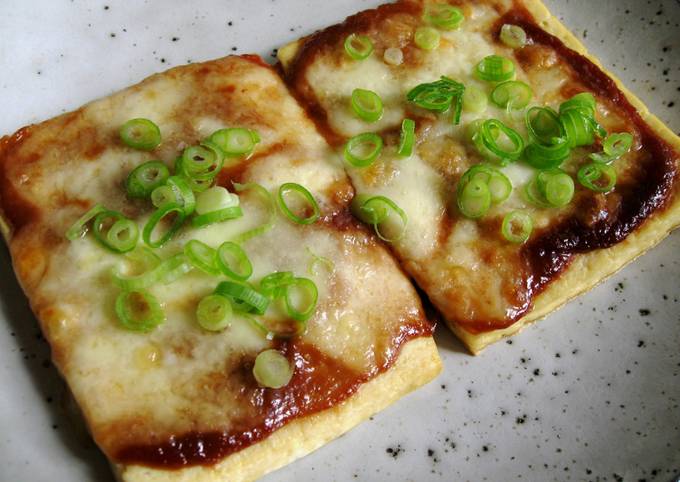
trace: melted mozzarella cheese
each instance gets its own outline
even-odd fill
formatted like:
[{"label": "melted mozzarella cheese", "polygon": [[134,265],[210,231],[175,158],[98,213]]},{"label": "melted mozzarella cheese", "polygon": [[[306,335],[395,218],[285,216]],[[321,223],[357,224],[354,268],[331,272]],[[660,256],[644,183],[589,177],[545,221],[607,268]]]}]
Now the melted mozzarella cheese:
[{"label": "melted mozzarella cheese", "polygon": [[[229,431],[234,421],[256,409],[241,398],[242,382],[232,374],[245,370],[258,352],[274,345],[244,317],[236,317],[229,328],[220,333],[207,332],[197,325],[195,312],[198,300],[211,293],[222,277],[212,277],[196,269],[170,284],[153,286],[149,290],[164,307],[166,321],[146,335],[121,328],[112,307],[119,291],[112,281],[112,270],[121,263],[121,257],[104,249],[89,235],[69,243],[62,235],[83,212],[82,204],[100,203],[134,218],[142,229],[152,212],[149,201],[127,201],[122,183],[131,169],[157,155],[170,166],[183,148],[224,127],[243,126],[258,130],[262,138],[251,158],[244,159],[240,181],[259,183],[273,195],[283,182],[298,182],[310,190],[326,216],[347,209],[347,199],[336,200],[338,186],[349,186],[341,162],[315,130],[273,71],[236,57],[206,64],[183,67],[151,78],[137,86],[85,107],[73,118],[60,118],[38,127],[24,148],[39,152],[37,167],[25,174],[29,181],[26,191],[45,211],[38,227],[54,240],[42,273],[24,283],[55,354],[55,362],[66,377],[98,443],[109,453],[129,443],[152,443],[165,440],[171,434],[205,430]],[[282,216],[276,206],[273,229],[242,244],[253,265],[252,284],[273,271],[290,271],[313,280],[319,291],[318,306],[302,339],[358,373],[374,374],[401,323],[421,315],[419,302],[412,287],[382,247],[362,231],[349,226],[340,231],[330,222],[301,227]],[[187,242],[195,238],[215,248],[263,222],[269,215],[259,196],[247,191],[240,195],[244,217],[195,229],[186,226],[157,254],[165,258],[181,252]],[[154,155],[125,148],[117,139],[117,128],[131,117],[146,117],[159,124],[164,141]],[[89,128],[101,146],[93,157],[79,149],[79,136]],[[272,320],[288,318],[277,300],[265,317]],[[311,266],[315,255],[329,259],[333,267]],[[16,254],[21,264],[27,244],[16,238]]]}]

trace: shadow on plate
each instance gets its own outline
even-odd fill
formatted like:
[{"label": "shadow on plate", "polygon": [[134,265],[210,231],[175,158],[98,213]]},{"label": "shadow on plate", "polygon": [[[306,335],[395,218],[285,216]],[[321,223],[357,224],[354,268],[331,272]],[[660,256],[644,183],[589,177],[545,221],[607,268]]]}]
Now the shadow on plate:
[{"label": "shadow on plate", "polygon": [[[24,355],[25,365],[45,409],[61,429],[56,432],[63,443],[74,456],[84,462],[88,469],[88,479],[106,482],[114,480],[109,464],[89,435],[67,387],[56,369],[51,363],[49,346],[42,337],[38,323],[30,309],[26,298],[16,279],[6,247],[1,247],[0,252],[0,313],[6,321],[6,329],[14,333],[16,344]],[[53,399],[59,403],[48,403]]]}]

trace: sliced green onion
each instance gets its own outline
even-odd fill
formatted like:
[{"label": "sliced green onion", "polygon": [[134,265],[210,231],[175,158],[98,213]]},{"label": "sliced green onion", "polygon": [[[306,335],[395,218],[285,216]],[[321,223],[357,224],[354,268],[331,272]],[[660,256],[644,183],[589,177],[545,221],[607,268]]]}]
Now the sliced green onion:
[{"label": "sliced green onion", "polygon": [[230,326],[233,310],[230,301],[226,298],[219,295],[213,294],[205,297],[200,301],[197,307],[196,314],[199,325],[206,330],[211,331],[221,331]]},{"label": "sliced green onion", "polygon": [[161,135],[159,127],[149,119],[139,118],[129,120],[122,125],[119,132],[120,138],[127,146],[141,150],[152,150],[158,146],[161,142]]},{"label": "sliced green onion", "polygon": [[456,126],[460,121],[460,117],[462,110],[462,100],[465,90],[464,85],[447,77],[443,76],[438,81],[420,84],[410,90],[407,94],[407,100],[417,105],[422,108],[436,112],[444,112],[450,108],[453,108],[453,122]]},{"label": "sliced green onion", "polygon": [[243,212],[240,206],[235,206],[221,209],[192,217],[191,223],[193,227],[203,227],[207,225],[243,217]]},{"label": "sliced green onion", "polygon": [[533,95],[533,91],[529,85],[520,81],[507,81],[499,84],[495,87],[491,94],[491,101],[495,104],[502,108],[506,108],[509,110],[515,110],[522,109],[528,105]]},{"label": "sliced green onion", "polygon": [[441,35],[436,29],[431,27],[420,27],[415,30],[414,36],[414,41],[416,45],[421,49],[426,50],[432,50],[437,49],[440,43]]},{"label": "sliced green onion", "polygon": [[232,301],[233,306],[236,311],[241,311],[249,313],[255,313],[262,315],[265,313],[270,303],[269,298],[245,284],[231,281],[223,281],[217,285],[214,293],[227,298]]},{"label": "sliced green onion", "polygon": [[539,189],[537,179],[535,176],[529,183],[527,183],[523,192],[526,200],[528,202],[531,204],[541,208],[548,208],[552,207],[545,198],[545,194]]},{"label": "sliced green onion", "polygon": [[347,54],[354,60],[363,60],[370,56],[373,51],[373,44],[371,40],[368,36],[355,34],[353,33],[346,37],[344,44],[344,48]]},{"label": "sliced green onion", "polygon": [[[306,225],[313,224],[319,218],[320,214],[319,206],[311,193],[302,185],[295,183],[284,183],[279,187],[278,194],[278,203],[281,210],[288,219],[298,224]],[[303,201],[303,206],[296,209],[305,213],[311,212],[306,216],[298,216],[291,208],[285,198],[290,194],[295,194],[299,199]]]},{"label": "sliced green onion", "polygon": [[524,47],[527,42],[527,35],[525,31],[520,27],[516,25],[509,24],[505,24],[501,27],[500,34],[500,40],[507,46],[514,49],[518,49]]},{"label": "sliced green onion", "polygon": [[558,113],[548,107],[532,107],[526,113],[525,122],[530,139],[544,145],[548,145],[556,143],[558,139],[565,137],[564,130],[560,122]]},{"label": "sliced green onion", "polygon": [[425,20],[438,28],[445,30],[454,30],[460,27],[465,18],[463,13],[459,8],[445,4],[436,4],[429,7],[425,16]]},{"label": "sliced green onion", "polygon": [[316,269],[315,269],[318,264],[325,266],[328,271],[332,273],[335,268],[335,263],[330,259],[316,254],[308,247],[306,247],[307,252],[309,253],[312,258],[308,266],[308,273],[313,276],[318,274]]},{"label": "sliced green onion", "polygon": [[574,96],[560,105],[559,112],[562,114],[570,110],[576,110],[586,117],[593,117],[596,106],[596,101],[594,96],[588,92],[582,92]]},{"label": "sliced green onion", "polygon": [[482,122],[477,131],[473,136],[473,141],[479,152],[484,158],[490,161],[495,162],[501,165],[505,165],[516,160],[521,156],[524,146],[524,142],[521,136],[517,132],[496,119],[490,119]]},{"label": "sliced green onion", "polygon": [[259,283],[260,291],[264,294],[274,299],[285,295],[286,287],[293,282],[295,277],[292,271],[284,271],[282,272],[277,272],[271,273],[262,278]]},{"label": "sliced green onion", "polygon": [[225,188],[220,186],[214,186],[200,193],[196,196],[196,202],[195,209],[196,213],[200,215],[226,208],[237,207],[241,203],[238,195],[231,193]]},{"label": "sliced green onion", "polygon": [[574,194],[574,181],[567,173],[561,172],[550,176],[545,182],[544,193],[546,201],[554,207],[563,207],[570,203]]},{"label": "sliced green onion", "polygon": [[97,204],[91,208],[74,223],[67,231],[65,236],[68,240],[73,241],[84,236],[88,231],[87,224],[99,214],[107,211],[107,209],[99,204]]},{"label": "sliced green onion", "polygon": [[196,203],[195,196],[191,188],[185,179],[180,176],[170,176],[167,181],[167,185],[171,187],[175,194],[175,203],[182,207],[185,215],[188,216],[194,212]]},{"label": "sliced green onion", "polygon": [[297,321],[304,322],[308,320],[314,313],[318,299],[318,290],[316,284],[308,278],[296,278],[286,287],[285,296],[285,303],[288,316]]},{"label": "sliced green onion", "polygon": [[129,330],[145,333],[151,331],[165,320],[165,315],[157,299],[151,294],[145,291],[137,290],[139,291],[125,291],[118,295],[115,304],[115,311],[121,325]]},{"label": "sliced green onion", "polygon": [[508,199],[512,191],[512,183],[508,177],[497,169],[492,175],[487,184],[491,197],[491,202],[494,204],[499,204]]},{"label": "sliced green onion", "polygon": [[[398,241],[405,235],[408,223],[408,218],[405,212],[392,200],[384,196],[356,196],[351,205],[352,212],[362,221],[373,225],[375,231],[379,238],[390,243]],[[383,232],[381,225],[389,221],[390,213],[394,213],[398,216],[400,221],[398,230],[395,235],[391,236]]]},{"label": "sliced green onion", "polygon": [[208,141],[201,145],[187,147],[182,154],[181,163],[182,172],[188,177],[204,181],[211,180],[219,173],[222,168],[224,161],[224,154],[221,149],[214,143]]},{"label": "sliced green onion", "polygon": [[[185,212],[183,207],[175,203],[168,203],[157,210],[149,219],[143,230],[143,239],[146,244],[153,248],[159,248],[169,241],[180,228],[186,217]],[[166,229],[164,233],[154,239],[153,235],[158,225],[164,218],[175,216],[171,222],[170,227]]]},{"label": "sliced green onion", "polygon": [[477,219],[483,217],[488,211],[491,205],[491,194],[487,183],[480,179],[472,179],[462,187],[458,189],[457,202],[461,214],[471,219]]},{"label": "sliced green onion", "polygon": [[614,133],[607,136],[603,142],[603,153],[594,153],[589,156],[592,161],[608,164],[619,158],[631,150],[633,142],[633,137],[630,133],[625,132],[621,133]]},{"label": "sliced green onion", "polygon": [[153,205],[157,208],[169,203],[176,203],[180,201],[177,196],[174,189],[170,186],[166,184],[167,185],[160,186],[154,189],[151,194],[151,201]]},{"label": "sliced green onion", "polygon": [[388,217],[389,213],[387,207],[379,204],[370,206],[370,208],[365,207],[364,204],[373,196],[366,194],[356,194],[352,200],[350,207],[352,213],[361,221],[368,224],[377,224],[382,222]]},{"label": "sliced green onion", "polygon": [[256,131],[245,128],[228,128],[215,131],[208,140],[224,152],[227,156],[241,156],[250,154],[254,149],[256,144],[260,142],[260,136]]},{"label": "sliced green onion", "polygon": [[138,166],[130,172],[125,183],[128,196],[132,198],[145,198],[149,196],[155,188],[164,184],[170,175],[168,167],[162,161],[149,161]]},{"label": "sliced green onion", "polygon": [[577,178],[582,185],[590,190],[603,193],[611,191],[615,186],[617,177],[616,172],[612,166],[596,162],[585,165],[580,168],[577,174]]},{"label": "sliced green onion", "polygon": [[570,109],[561,113],[559,118],[570,146],[573,147],[588,145],[592,145],[595,141],[594,134],[594,126],[589,117],[585,117],[578,109]]},{"label": "sliced green onion", "polygon": [[137,225],[134,221],[127,218],[122,214],[116,211],[106,210],[97,214],[93,222],[93,232],[97,240],[105,247],[111,251],[117,253],[123,253],[131,251],[136,247],[139,236],[139,230]]},{"label": "sliced green onion", "polygon": [[382,118],[384,111],[383,103],[378,94],[370,90],[360,89],[357,88],[353,90],[351,97],[351,106],[355,113],[363,120],[371,123],[376,122]]},{"label": "sliced green onion", "polygon": [[113,280],[115,284],[124,290],[129,291],[141,290],[146,289],[158,283],[169,284],[178,279],[185,274],[191,271],[192,267],[187,258],[182,252],[156,264],[146,271],[136,276],[127,276],[122,274],[119,268],[114,268],[113,273]]},{"label": "sliced green onion", "polygon": [[287,358],[278,351],[273,349],[269,349],[258,354],[253,365],[253,376],[260,386],[267,388],[278,389],[288,385],[294,373],[294,367],[287,359]]},{"label": "sliced green onion", "polygon": [[529,165],[537,169],[548,169],[558,167],[569,157],[571,150],[568,141],[564,138],[556,138],[554,144],[549,145],[545,145],[533,142],[526,146],[524,153],[524,158]]},{"label": "sliced green onion", "polygon": [[216,276],[220,274],[221,272],[216,262],[217,255],[216,250],[199,240],[193,239],[188,242],[184,247],[184,254],[191,263],[195,267],[210,275]]},{"label": "sliced green onion", "polygon": [[260,225],[242,233],[233,240],[238,243],[244,242],[254,237],[261,235],[268,231],[273,227],[276,217],[276,210],[274,198],[268,190],[259,184],[250,182],[252,183],[241,184],[237,183],[233,184],[235,190],[240,193],[247,190],[252,190],[262,198],[267,215],[267,219]]},{"label": "sliced green onion", "polygon": [[407,118],[402,121],[400,137],[399,143],[397,151],[398,155],[402,157],[409,157],[412,155],[415,142],[415,121]]},{"label": "sliced green onion", "polygon": [[227,276],[241,281],[245,281],[252,275],[253,269],[252,265],[244,250],[238,244],[227,241],[218,247],[216,260],[218,268]]},{"label": "sliced green onion", "polygon": [[515,74],[515,66],[512,60],[498,55],[491,55],[486,57],[477,64],[475,71],[477,77],[481,80],[492,82],[501,82],[511,80]]},{"label": "sliced green onion", "polygon": [[467,86],[462,98],[462,102],[463,110],[473,113],[480,114],[486,111],[488,104],[488,98],[486,93],[482,90],[474,86]]},{"label": "sliced green onion", "polygon": [[499,204],[505,201],[511,194],[513,187],[509,178],[498,169],[488,164],[478,164],[469,168],[461,178],[458,189],[462,190],[469,181],[473,179],[480,180],[487,185],[491,198],[491,204]]},{"label": "sliced green onion", "polygon": [[531,216],[525,212],[516,210],[508,213],[505,216],[502,223],[501,232],[505,239],[510,242],[520,244],[527,241],[533,229],[533,222]]},{"label": "sliced green onion", "polygon": [[383,144],[382,138],[376,134],[367,132],[355,136],[349,139],[346,144],[344,150],[344,159],[350,164],[355,167],[366,167],[372,164],[377,158],[382,150]]},{"label": "sliced green onion", "polygon": [[551,168],[538,171],[535,176],[525,189],[525,196],[530,203],[543,208],[557,208],[565,206],[572,200],[574,193],[574,183],[572,178],[567,173],[560,169],[556,168]]}]

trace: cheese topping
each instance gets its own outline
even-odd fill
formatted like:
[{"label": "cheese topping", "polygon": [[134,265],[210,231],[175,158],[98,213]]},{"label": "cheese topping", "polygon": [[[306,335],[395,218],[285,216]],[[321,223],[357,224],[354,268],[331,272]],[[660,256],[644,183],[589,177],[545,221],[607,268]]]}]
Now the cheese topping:
[{"label": "cheese topping", "polygon": [[[513,185],[513,191],[505,202],[492,206],[483,219],[476,221],[465,220],[456,205],[456,188],[461,177],[469,167],[484,161],[467,133],[467,127],[477,119],[498,119],[527,139],[524,111],[510,112],[491,103],[482,114],[463,112],[460,125],[453,125],[451,111],[441,114],[425,110],[407,101],[406,94],[417,85],[436,81],[445,76],[490,95],[496,84],[479,80],[474,73],[476,65],[488,55],[499,55],[512,60],[516,68],[515,79],[527,83],[534,92],[529,106],[538,105],[558,109],[560,104],[578,92],[589,90],[554,49],[531,41],[524,48],[513,50],[493,37],[501,15],[513,8],[512,2],[467,2],[461,7],[466,18],[458,30],[440,30],[441,40],[438,49],[420,50],[413,41],[414,31],[425,24],[423,11],[437,1],[403,2],[358,14],[344,23],[342,32],[368,35],[376,47],[374,54],[364,61],[354,61],[333,45],[339,31],[320,32],[306,41],[300,56],[290,63],[283,59],[293,86],[313,110],[321,110],[340,150],[345,139],[362,132],[377,132],[386,144],[381,154],[371,166],[364,168],[345,166],[358,193],[387,196],[409,215],[409,224],[404,237],[393,244],[394,250],[434,303],[449,321],[476,331],[507,327],[529,308],[531,293],[531,265],[521,246],[512,245],[502,237],[500,228],[504,215],[519,208],[529,213],[533,221],[535,237],[570,217],[582,215],[584,202],[602,206],[604,197],[582,188],[577,181],[574,202],[560,208],[540,208],[528,203],[522,191],[537,171],[520,161],[501,168]],[[371,89],[384,101],[385,112],[380,122],[368,123],[361,120],[347,107],[353,88]],[[638,136],[637,127],[610,98],[598,96],[597,120],[611,133],[626,131]],[[399,126],[405,117],[416,121],[416,149],[410,158],[401,158],[396,154]],[[633,149],[614,164],[620,184],[635,181],[639,167],[635,167],[642,154]],[[589,154],[600,149],[597,145],[573,149],[570,158],[560,166],[574,178]],[[398,47],[404,56],[401,63],[385,62],[384,51]],[[617,193],[608,196],[611,205],[597,216],[616,216]]]},{"label": "cheese topping", "polygon": [[[370,233],[352,222],[336,227],[334,217],[346,215],[352,190],[336,154],[318,134],[273,71],[246,59],[231,58],[183,67],[153,77],[136,86],[37,127],[13,147],[2,167],[6,178],[22,188],[21,196],[40,208],[36,218],[16,227],[11,247],[17,271],[53,349],[56,364],[65,375],[98,444],[112,459],[130,446],[152,446],[191,433],[259,433],[250,436],[251,444],[289,419],[342,400],[360,384],[388,367],[397,355],[399,344],[408,336],[429,333],[419,300],[408,280]],[[277,213],[273,229],[242,244],[253,265],[252,283],[275,271],[290,271],[314,281],[319,291],[318,305],[305,334],[298,342],[319,352],[337,369],[326,377],[341,377],[330,390],[305,394],[304,404],[272,421],[266,417],[274,409],[257,398],[267,395],[276,406],[276,394],[266,395],[257,386],[250,371],[257,353],[283,343],[266,339],[245,316],[237,316],[229,328],[219,333],[205,331],[197,324],[195,312],[199,300],[211,293],[222,279],[194,270],[169,285],[154,285],[148,290],[160,301],[167,320],[147,335],[122,329],[112,308],[119,289],[112,283],[112,270],[122,263],[123,256],[106,251],[89,234],[70,243],[63,237],[67,229],[88,207],[98,202],[133,218],[142,228],[153,211],[149,200],[126,200],[123,182],[130,170],[149,159],[160,159],[170,167],[185,147],[196,143],[218,129],[239,126],[256,129],[262,139],[251,156],[230,162],[219,181],[233,191],[232,182],[257,182],[273,193],[285,182],[301,183],[312,193],[320,207],[322,220],[310,226],[298,225]],[[186,226],[166,246],[156,251],[163,259],[181,251],[186,243],[195,238],[214,248],[261,223],[267,215],[258,196],[247,190],[240,195],[244,217],[196,229]],[[117,138],[118,127],[131,117],[147,117],[159,125],[164,140],[151,154],[126,148]],[[285,320],[285,311],[276,306],[264,316],[272,321]],[[313,268],[314,255],[329,259],[330,265]],[[194,460],[184,453],[184,463],[205,463],[206,458]],[[216,454],[239,450],[239,443]]]}]

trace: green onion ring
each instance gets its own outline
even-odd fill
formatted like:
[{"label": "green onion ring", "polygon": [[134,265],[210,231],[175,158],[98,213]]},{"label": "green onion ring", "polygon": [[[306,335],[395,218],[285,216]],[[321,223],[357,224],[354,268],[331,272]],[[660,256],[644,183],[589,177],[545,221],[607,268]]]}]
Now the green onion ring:
[{"label": "green onion ring", "polygon": [[261,279],[259,283],[260,291],[264,294],[274,299],[285,295],[286,288],[295,278],[293,272],[289,271],[284,271],[282,272],[274,272],[267,275]]},{"label": "green onion ring", "polygon": [[[169,241],[180,228],[186,217],[185,212],[183,207],[175,203],[169,203],[157,209],[157,210],[149,219],[143,229],[143,239],[146,244],[153,248],[159,248]],[[152,238],[153,232],[162,219],[175,213],[175,218],[172,222],[171,226],[164,233],[154,241]]]},{"label": "green onion ring", "polygon": [[121,325],[128,330],[145,333],[151,331],[165,320],[165,315],[157,299],[151,294],[145,291],[137,290],[139,291],[125,291],[118,295],[115,302],[115,311]]},{"label": "green onion ring", "polygon": [[354,60],[363,60],[370,56],[374,48],[371,39],[365,35],[360,35],[353,33],[346,37],[344,44],[344,48],[347,54]]},{"label": "green onion ring", "polygon": [[195,196],[186,179],[180,176],[170,176],[167,181],[167,185],[171,187],[175,193],[175,196],[180,200],[175,203],[181,206],[186,216],[191,215],[195,209]]},{"label": "green onion ring", "polygon": [[554,207],[563,207],[570,203],[573,197],[575,189],[573,179],[566,173],[562,172],[550,176],[545,182],[544,192],[545,198],[550,205]]},{"label": "green onion ring", "polygon": [[208,331],[218,332],[227,328],[231,325],[231,321],[233,314],[233,309],[229,300],[223,296],[212,294],[202,298],[197,307],[196,313],[197,321],[202,328]]},{"label": "green onion ring", "polygon": [[[317,221],[320,215],[319,207],[313,195],[302,185],[295,183],[284,183],[279,187],[278,194],[278,203],[281,210],[288,219],[298,224],[307,225],[312,224]],[[299,216],[292,211],[286,202],[285,198],[288,193],[294,193],[303,199],[305,203],[304,209],[309,209],[312,213],[305,217]]]},{"label": "green onion ring", "polygon": [[548,169],[558,167],[569,157],[571,150],[569,146],[569,142],[564,138],[557,138],[555,143],[550,145],[545,145],[533,142],[526,146],[524,153],[524,158],[529,165],[537,169]]},{"label": "green onion ring", "polygon": [[239,218],[243,216],[243,212],[241,206],[234,206],[213,211],[193,217],[191,221],[192,226],[196,228],[219,222]]},{"label": "green onion ring", "polygon": [[423,50],[432,50],[437,49],[440,43],[441,35],[435,28],[425,26],[417,28],[414,34],[414,42],[416,46]]},{"label": "green onion ring", "polygon": [[590,190],[603,193],[611,191],[615,186],[617,177],[616,172],[612,166],[605,164],[595,162],[586,165],[580,168],[577,174],[577,178],[582,185]]},{"label": "green onion ring", "polygon": [[273,349],[269,349],[264,351],[257,355],[252,371],[254,378],[260,386],[267,388],[278,389],[288,385],[293,376],[294,370],[294,366],[289,362],[285,356],[278,351]]},{"label": "green onion ring", "polygon": [[370,90],[360,89],[357,88],[353,90],[351,97],[351,106],[358,117],[367,122],[371,123],[376,122],[382,118],[384,111],[383,103],[378,94]]},{"label": "green onion ring", "polygon": [[353,166],[360,168],[367,167],[375,161],[381,152],[383,145],[383,141],[381,137],[376,134],[367,132],[354,136],[348,140],[344,148],[344,157],[347,162]]},{"label": "green onion ring", "polygon": [[[358,196],[357,203],[353,203],[353,211],[358,218],[363,221],[373,225],[375,231],[379,238],[386,242],[391,243],[401,240],[406,233],[408,222],[408,218],[405,212],[393,201],[389,198],[384,196]],[[401,225],[397,235],[390,237],[385,234],[381,231],[380,225],[389,219],[389,212],[395,212],[400,219]]]},{"label": "green onion ring", "polygon": [[457,205],[462,215],[471,219],[477,219],[483,217],[488,211],[491,205],[491,194],[487,183],[480,179],[473,178],[463,186],[459,185],[457,199]]},{"label": "green onion ring", "polygon": [[627,132],[620,133],[614,133],[607,136],[603,142],[603,153],[594,153],[589,156],[592,161],[608,164],[619,158],[631,150],[633,142],[633,136]]},{"label": "green onion ring", "polygon": [[[496,119],[490,119],[481,123],[477,131],[473,136],[473,141],[479,152],[485,159],[495,162],[501,165],[505,165],[518,159],[522,154],[524,147],[524,142],[521,136],[517,132],[500,121]],[[498,141],[501,134],[505,135],[506,139],[512,146],[507,150],[502,148]]]},{"label": "green onion ring", "polygon": [[[316,284],[308,278],[295,278],[292,282],[286,286],[285,297],[285,302],[287,314],[293,319],[300,322],[306,322],[314,313],[318,299],[318,290]],[[293,297],[296,289],[305,292],[309,300],[307,304],[300,307],[296,306],[296,301]]]},{"label": "green onion ring", "polygon": [[499,107],[508,109],[508,111],[522,109],[528,105],[533,95],[533,91],[529,85],[521,81],[514,81],[510,80],[498,84],[491,93],[491,101]]},{"label": "green onion ring", "polygon": [[229,299],[232,303],[235,310],[250,313],[255,313],[262,315],[265,313],[270,303],[269,298],[255,290],[247,284],[230,281],[224,281],[219,283],[215,289],[214,293]]},{"label": "green onion ring", "polygon": [[124,144],[130,147],[141,150],[152,150],[158,146],[161,142],[161,135],[159,127],[149,119],[140,118],[137,118],[126,121],[121,127],[119,133],[120,137]]},{"label": "green onion ring", "polygon": [[565,133],[559,119],[559,115],[552,109],[548,107],[540,107],[536,106],[527,110],[525,117],[525,122],[530,139],[542,145],[549,145],[557,143],[558,139],[565,138]]},{"label": "green onion ring", "polygon": [[96,239],[105,247],[109,250],[116,253],[123,253],[131,251],[135,248],[139,237],[139,230],[137,224],[133,221],[127,218],[122,213],[115,211],[107,210],[97,214],[93,222],[93,232]]},{"label": "green onion ring", "polygon": [[220,149],[228,156],[243,156],[252,153],[255,147],[260,141],[260,135],[255,131],[248,128],[231,128],[221,129],[215,132],[210,136],[209,141]]},{"label": "green onion ring", "polygon": [[501,232],[504,238],[508,241],[514,243],[521,244],[527,241],[530,236],[533,229],[533,222],[528,213],[516,210],[510,212],[505,215],[502,223]]},{"label": "green onion ring", "polygon": [[480,80],[492,82],[501,82],[511,80],[515,74],[515,66],[511,59],[496,55],[490,55],[481,60],[476,66],[475,73]]},{"label": "green onion ring", "polygon": [[128,196],[132,198],[145,198],[149,196],[155,188],[164,184],[170,175],[168,167],[161,161],[152,161],[146,162],[138,166],[130,172],[126,180],[125,184]]},{"label": "green onion ring", "polygon": [[397,151],[397,154],[402,157],[409,157],[412,155],[415,142],[415,121],[407,118],[402,121],[399,143]]},{"label": "green onion ring", "polygon": [[[243,248],[236,243],[227,241],[218,247],[216,259],[218,267],[224,275],[242,281],[246,280],[253,274],[253,267]],[[230,256],[234,260],[230,262]]]},{"label": "green onion ring", "polygon": [[514,49],[518,49],[524,47],[527,42],[527,35],[525,31],[520,27],[516,25],[508,24],[504,24],[501,28],[499,36],[500,40],[507,46]]},{"label": "green onion ring", "polygon": [[454,30],[460,27],[465,18],[463,13],[459,8],[445,4],[436,4],[429,7],[425,16],[425,20],[438,28],[445,30]]},{"label": "green onion ring", "polygon": [[204,243],[196,239],[192,239],[184,245],[184,254],[193,266],[210,275],[217,276],[221,273],[216,261],[217,253],[215,249]]},{"label": "green onion ring", "polygon": [[96,204],[77,220],[67,231],[65,236],[70,241],[83,237],[87,232],[87,224],[100,213],[108,211],[107,209],[100,204]]}]

